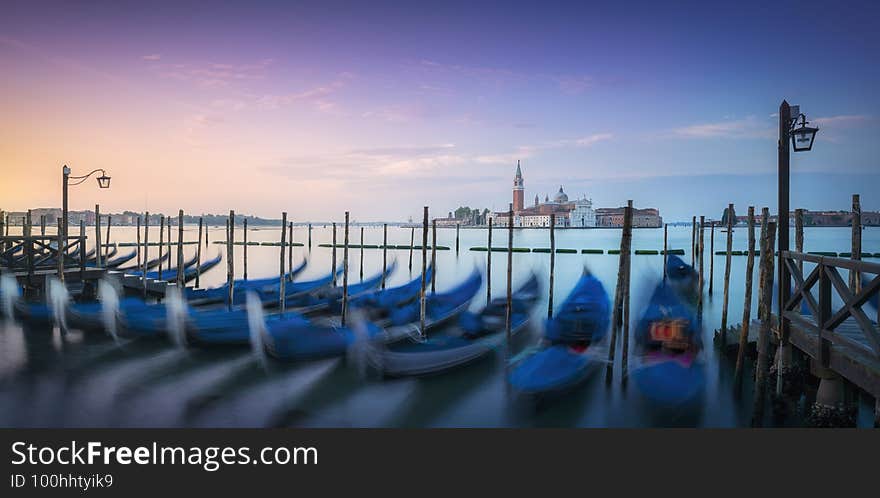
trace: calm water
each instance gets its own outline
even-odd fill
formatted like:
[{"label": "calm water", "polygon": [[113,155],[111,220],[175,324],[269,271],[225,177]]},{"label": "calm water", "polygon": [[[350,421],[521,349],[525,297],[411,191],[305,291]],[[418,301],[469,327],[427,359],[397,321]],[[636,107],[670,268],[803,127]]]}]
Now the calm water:
[{"label": "calm water", "polygon": [[[343,358],[297,363],[271,362],[264,371],[246,349],[177,350],[166,340],[142,340],[118,346],[102,334],[85,334],[74,331],[64,337],[57,329],[22,327],[19,323],[0,322],[0,426],[175,426],[198,427],[238,426],[431,427],[562,426],[593,427],[694,426],[725,427],[749,425],[752,393],[748,380],[739,394],[732,387],[733,363],[712,348],[712,331],[720,325],[725,256],[714,256],[714,296],[707,296],[704,306],[707,384],[702,409],[658,414],[646,409],[635,386],[621,386],[619,371],[608,386],[602,372],[564,397],[536,405],[513,399],[505,385],[505,352],[458,370],[432,377],[386,380],[362,375]],[[438,229],[438,243],[453,249],[437,252],[437,291],[453,286],[477,267],[485,270],[487,253],[467,250],[474,246],[486,246],[487,230],[461,229],[461,253],[455,254],[455,229]],[[616,281],[617,255],[557,254],[555,300],[561,303],[586,264],[612,292]],[[533,270],[543,281],[545,298],[536,308],[532,327],[516,340],[511,353],[533,344],[540,335],[540,318],[546,315],[549,254],[529,253],[513,255],[514,286]],[[647,294],[661,276],[661,256],[632,255],[632,318],[637,320]],[[620,230],[557,230],[557,248],[619,248]],[[303,279],[327,274],[331,266],[331,249],[316,246],[331,241],[331,229],[317,226],[312,231],[313,248],[295,247],[295,260],[310,259]],[[806,251],[849,251],[849,228],[806,228]],[[278,275],[278,247],[248,247],[248,276],[253,278]],[[729,323],[741,322],[746,258],[732,257]],[[407,281],[421,270],[421,252],[413,253],[413,272],[408,271],[408,250],[392,250],[388,257],[398,259],[397,271],[390,277],[390,286]],[[492,253],[492,295],[503,295],[506,288],[507,253]],[[663,249],[663,229],[642,229],[633,232],[633,249]],[[515,247],[550,247],[548,230],[515,230]],[[691,227],[669,228],[669,247],[685,249],[690,260]],[[363,253],[363,270],[365,278],[381,270],[382,250],[366,249]],[[865,229],[862,243],[865,251],[880,252],[880,228]],[[250,229],[249,241],[279,241],[279,229]],[[350,250],[350,282],[359,281],[361,269],[361,250]],[[202,276],[203,287],[225,282],[225,264]],[[409,244],[411,229],[389,228],[389,243]],[[134,241],[134,228],[113,227],[111,238],[113,242]],[[364,228],[364,244],[382,244],[382,227]],[[871,425],[872,402],[860,400],[859,425]],[[213,227],[207,257],[224,248],[212,242],[223,239],[224,228]],[[747,249],[747,230],[736,229],[733,250]],[[243,273],[243,247],[235,246],[236,277]],[[507,245],[507,230],[494,231],[493,246]],[[715,251],[724,249],[726,234],[715,231]],[[294,240],[306,243],[308,229],[297,226]],[[360,227],[353,227],[350,242],[360,244]],[[709,273],[709,234],[707,230],[705,270]],[[196,238],[196,227],[185,227],[187,240]],[[472,305],[477,308],[485,299],[485,286]],[[184,246],[187,258],[194,253],[196,246]],[[797,425],[802,422],[796,415],[784,424]],[[158,233],[154,227],[149,238],[156,242]],[[152,257],[157,256],[157,247],[150,247]],[[133,249],[121,247],[120,256]],[[416,229],[417,245],[422,234]]]}]

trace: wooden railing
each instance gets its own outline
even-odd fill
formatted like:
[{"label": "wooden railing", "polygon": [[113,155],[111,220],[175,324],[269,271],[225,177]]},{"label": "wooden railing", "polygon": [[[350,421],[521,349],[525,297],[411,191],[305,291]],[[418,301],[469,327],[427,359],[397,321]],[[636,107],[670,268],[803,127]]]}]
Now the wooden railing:
[{"label": "wooden railing", "polygon": [[[818,359],[823,366],[828,366],[831,346],[835,344],[857,347],[880,358],[880,333],[876,323],[867,316],[862,306],[880,293],[880,264],[848,259],[815,255],[786,251],[781,255],[794,280],[794,289],[790,298],[783,306],[784,316],[794,324],[819,335]],[[843,334],[838,331],[839,327],[852,318],[859,334]],[[854,289],[843,279],[839,270],[845,270],[856,273]],[[815,267],[804,277],[803,263],[814,263]],[[860,275],[873,275],[864,285],[860,285]],[[799,311],[804,302],[812,317],[807,316]],[[835,309],[833,291],[842,303]],[[813,287],[818,287],[818,300],[812,291]]]}]

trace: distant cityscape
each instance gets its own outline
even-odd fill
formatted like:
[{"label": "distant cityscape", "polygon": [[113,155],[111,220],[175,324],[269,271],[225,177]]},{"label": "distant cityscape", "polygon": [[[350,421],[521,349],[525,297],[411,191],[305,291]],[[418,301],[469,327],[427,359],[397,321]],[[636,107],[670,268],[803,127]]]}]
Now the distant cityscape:
[{"label": "distant cityscape", "polygon": [[[550,226],[553,216],[556,228],[619,228],[623,226],[625,207],[593,208],[593,201],[585,196],[571,200],[561,185],[552,198],[546,194],[542,203],[537,194],[531,206],[524,206],[525,184],[521,165],[518,160],[513,182],[511,207],[513,212],[513,226],[523,228],[545,228]],[[510,220],[510,211],[492,211],[487,208],[472,208],[463,206],[449,212],[446,217],[434,219],[438,227],[485,227],[491,222],[494,227],[507,227]],[[853,212],[831,210],[817,211],[803,210],[804,227],[834,227],[851,226]],[[633,208],[633,228],[661,228],[664,224],[658,208]],[[109,222],[112,226],[133,226],[139,222],[144,223],[144,214],[128,210],[121,213],[100,213],[102,225]],[[29,210],[32,226],[55,226],[62,215],[62,208],[37,208]],[[183,224],[197,224],[201,219],[206,226],[222,226],[226,224],[229,214],[214,214],[184,215]],[[89,210],[69,210],[68,215],[69,225],[75,226],[81,223],[94,227],[96,220],[96,212]],[[242,226],[246,219],[249,226],[280,226],[281,219],[270,219],[249,215],[235,214],[236,226]],[[23,226],[26,222],[28,211],[6,212],[0,209],[0,221],[7,226]],[[861,211],[861,226],[880,226],[880,211]],[[150,225],[159,225],[164,216],[172,226],[177,224],[178,216],[159,213],[151,213],[148,220]],[[421,222],[410,219],[406,222],[386,222],[390,225],[421,226]],[[747,216],[737,214],[734,209],[734,225],[746,225]],[[296,225],[330,225],[330,221],[292,222]],[[384,222],[354,222],[353,225],[370,226],[381,226]],[[718,225],[726,226],[728,213],[725,207]],[[692,221],[678,221],[668,225],[690,225]],[[795,211],[790,212],[790,222],[794,225]],[[761,214],[756,212],[756,223],[761,224]],[[771,221],[776,220],[776,215],[771,215]]]},{"label": "distant cityscape", "polygon": [[[525,192],[524,179],[520,162],[518,161],[514,177],[511,208],[513,212],[513,223],[515,227],[532,228],[549,227],[553,216],[556,228],[609,228],[622,227],[625,207],[594,208],[592,200],[585,196],[571,201],[561,185],[552,198],[546,194],[543,202],[535,194],[533,206],[524,206]],[[459,208],[445,218],[436,219],[438,226],[483,226],[492,221],[493,226],[507,227],[510,221],[510,210],[494,212],[486,209]],[[662,228],[663,221],[658,208],[635,208],[633,214],[633,228]]]}]

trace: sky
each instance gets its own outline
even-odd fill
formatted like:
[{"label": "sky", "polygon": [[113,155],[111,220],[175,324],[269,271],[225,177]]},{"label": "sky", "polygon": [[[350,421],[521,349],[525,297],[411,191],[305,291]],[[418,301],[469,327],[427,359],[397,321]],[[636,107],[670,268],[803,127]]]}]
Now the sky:
[{"label": "sky", "polygon": [[632,199],[637,207],[657,207],[668,222],[698,216],[719,217],[726,204],[776,206],[777,111],[783,98],[797,105],[820,130],[812,152],[792,153],[792,208],[849,209],[852,194],[861,193],[863,210],[880,210],[877,138],[880,128],[878,2],[674,2],[382,2],[149,2],[5,2],[0,24],[0,209],[59,206],[62,164],[81,174],[103,167],[112,178],[111,189],[99,190],[93,182],[71,188],[70,209],[89,209],[99,202],[103,212],[135,211],[205,213],[238,212],[278,218],[284,210],[295,220],[341,219],[346,210],[358,221],[418,219],[425,204],[438,217],[461,206],[507,209],[517,160],[522,161],[527,203],[563,187],[570,197],[590,197],[596,207],[620,206]]}]

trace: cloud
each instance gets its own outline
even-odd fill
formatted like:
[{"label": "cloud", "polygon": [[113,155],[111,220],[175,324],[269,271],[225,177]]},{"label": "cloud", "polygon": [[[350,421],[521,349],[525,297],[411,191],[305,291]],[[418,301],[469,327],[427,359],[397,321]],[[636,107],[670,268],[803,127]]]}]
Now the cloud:
[{"label": "cloud", "polygon": [[776,136],[776,130],[772,125],[753,116],[742,119],[734,120],[727,120],[718,122],[697,124],[679,128],[672,130],[672,135],[683,138],[772,138]]},{"label": "cloud", "polygon": [[871,116],[865,115],[838,115],[834,116],[813,118],[810,122],[813,124],[838,128],[861,125],[871,120]]},{"label": "cloud", "polygon": [[151,61],[157,61],[161,59],[161,55],[159,54],[148,54],[150,55],[145,55],[141,57],[142,60]]},{"label": "cloud", "polygon": [[609,133],[599,133],[580,138],[575,141],[575,145],[579,147],[589,147],[597,143],[604,141],[610,140],[613,138],[613,134]]},{"label": "cloud", "polygon": [[[250,80],[257,80],[265,78],[267,70],[273,63],[273,59],[263,59],[256,62],[240,64],[209,62],[165,64],[159,64],[155,69],[162,77],[192,82],[204,87],[223,87]],[[158,54],[143,57],[147,60],[159,60]],[[155,55],[156,59],[146,59]]]}]

